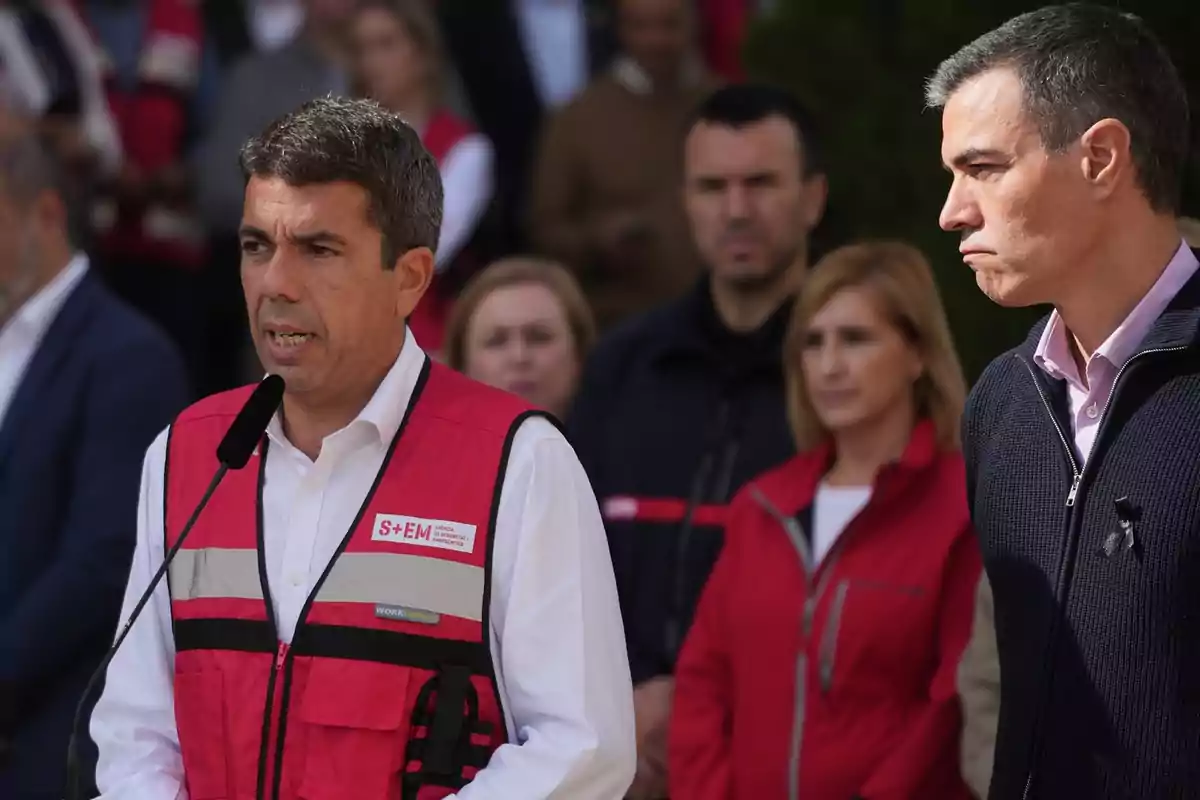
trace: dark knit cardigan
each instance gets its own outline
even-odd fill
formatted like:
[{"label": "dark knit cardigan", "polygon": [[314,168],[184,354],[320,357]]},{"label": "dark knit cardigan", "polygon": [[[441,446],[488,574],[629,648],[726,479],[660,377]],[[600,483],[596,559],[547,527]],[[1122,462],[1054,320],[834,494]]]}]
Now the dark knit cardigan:
[{"label": "dark knit cardigan", "polygon": [[1183,288],[1121,371],[1102,416],[1095,446],[1083,469],[1074,453],[1065,382],[1053,380],[1034,364],[1033,355],[1047,320],[1036,325],[1024,344],[991,362],[969,397],[963,425],[969,501],[994,597],[1002,695],[991,796],[992,800],[1055,800],[1200,798],[1200,275]]}]

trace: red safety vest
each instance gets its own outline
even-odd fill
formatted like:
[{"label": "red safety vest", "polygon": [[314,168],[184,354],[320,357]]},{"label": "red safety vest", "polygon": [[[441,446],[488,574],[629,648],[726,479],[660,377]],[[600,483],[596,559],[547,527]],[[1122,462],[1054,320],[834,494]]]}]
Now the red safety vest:
[{"label": "red safety vest", "polygon": [[[428,353],[439,353],[442,347],[446,325],[454,299],[436,277],[408,320],[408,324],[416,340]],[[423,144],[440,166],[453,147],[474,130],[469,125],[448,112],[442,110],[435,113],[430,119],[422,137]]]},{"label": "red safety vest", "polygon": [[[175,645],[175,710],[188,794],[194,800],[245,798],[325,800],[432,800],[447,796],[469,781],[508,737],[489,650],[490,546],[500,486],[513,436],[521,420],[535,412],[516,397],[484,386],[427,359],[409,409],[353,525],[307,601],[290,645],[279,644],[262,561],[262,487],[267,438],[245,469],[228,473],[174,559],[168,574]],[[207,398],[185,410],[170,430],[166,471],[165,524],[167,546],[172,545],[217,467],[215,448],[250,391],[245,388]]]}]

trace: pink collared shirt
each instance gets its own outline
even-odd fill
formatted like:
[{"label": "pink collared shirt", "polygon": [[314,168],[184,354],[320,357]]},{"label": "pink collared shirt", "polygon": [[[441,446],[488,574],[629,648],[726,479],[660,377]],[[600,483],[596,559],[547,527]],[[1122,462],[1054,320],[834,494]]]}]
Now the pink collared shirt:
[{"label": "pink collared shirt", "polygon": [[1081,469],[1091,451],[1101,419],[1118,371],[1135,352],[1148,333],[1153,324],[1200,266],[1194,254],[1186,243],[1182,243],[1154,285],[1117,329],[1100,345],[1086,365],[1085,379],[1080,376],[1071,348],[1070,334],[1057,311],[1053,311],[1039,342],[1034,358],[1036,364],[1052,378],[1066,380],[1075,444]]}]

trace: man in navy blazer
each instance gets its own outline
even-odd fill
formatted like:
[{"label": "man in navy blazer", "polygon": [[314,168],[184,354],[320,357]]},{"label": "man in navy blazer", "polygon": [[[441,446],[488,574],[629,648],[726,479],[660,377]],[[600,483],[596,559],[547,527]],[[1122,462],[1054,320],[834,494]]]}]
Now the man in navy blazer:
[{"label": "man in navy blazer", "polygon": [[[143,454],[155,436],[190,399],[183,363],[164,334],[110,293],[88,267],[88,259],[73,246],[71,205],[57,163],[32,132],[10,124],[0,131],[0,800],[59,800],[64,794],[67,744],[74,711],[89,677],[113,639],[135,540],[138,491]],[[90,784],[96,755],[87,735],[80,735],[84,785]]]}]

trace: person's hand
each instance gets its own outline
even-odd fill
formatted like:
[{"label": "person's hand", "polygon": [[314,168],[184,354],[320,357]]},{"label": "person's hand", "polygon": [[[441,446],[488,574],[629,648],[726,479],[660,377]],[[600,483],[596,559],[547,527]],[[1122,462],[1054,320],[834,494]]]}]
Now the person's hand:
[{"label": "person's hand", "polygon": [[673,677],[660,676],[639,684],[634,691],[635,719],[638,760],[636,776],[626,797],[632,800],[658,800],[667,796],[667,736],[674,685]]}]

